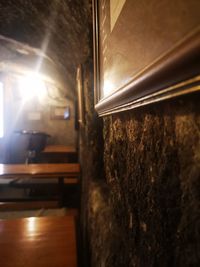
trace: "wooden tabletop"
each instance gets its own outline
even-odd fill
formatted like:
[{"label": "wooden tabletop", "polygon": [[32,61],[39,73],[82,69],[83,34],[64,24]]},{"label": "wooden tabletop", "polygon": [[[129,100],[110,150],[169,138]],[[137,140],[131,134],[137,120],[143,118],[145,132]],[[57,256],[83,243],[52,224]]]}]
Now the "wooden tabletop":
[{"label": "wooden tabletop", "polygon": [[3,267],[21,267],[25,266],[30,267],[77,267],[77,255],[76,238],[74,218],[73,216],[66,216],[62,217],[35,217],[23,219],[0,221],[0,265]]},{"label": "wooden tabletop", "polygon": [[44,150],[43,149],[42,153],[75,153],[77,152],[75,148],[72,146],[55,145],[54,145],[50,145],[46,146]]},{"label": "wooden tabletop", "polygon": [[54,178],[61,177],[59,176],[66,177],[77,177],[80,173],[80,164],[76,163],[59,163],[55,164],[0,164],[0,178],[3,177],[3,178],[10,177],[14,176],[27,177],[37,178],[42,176],[49,178],[49,177]]}]

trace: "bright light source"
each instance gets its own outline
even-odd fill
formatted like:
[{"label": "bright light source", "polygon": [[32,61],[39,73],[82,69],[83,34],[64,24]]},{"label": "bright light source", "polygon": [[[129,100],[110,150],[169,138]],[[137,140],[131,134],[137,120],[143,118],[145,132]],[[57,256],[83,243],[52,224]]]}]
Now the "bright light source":
[{"label": "bright light source", "polygon": [[1,139],[4,135],[4,121],[3,106],[4,101],[3,96],[3,85],[4,84],[0,83],[0,137]]},{"label": "bright light source", "polygon": [[44,82],[38,74],[30,74],[19,78],[19,85],[21,96],[22,96],[24,100],[29,100],[34,97],[38,97],[39,100],[41,100],[45,97],[46,93],[46,87]]}]

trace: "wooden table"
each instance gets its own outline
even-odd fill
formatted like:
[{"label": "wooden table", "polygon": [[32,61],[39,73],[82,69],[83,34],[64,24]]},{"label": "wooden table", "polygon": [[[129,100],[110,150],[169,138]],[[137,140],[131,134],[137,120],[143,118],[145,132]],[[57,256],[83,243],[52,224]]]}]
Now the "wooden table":
[{"label": "wooden table", "polygon": [[12,178],[10,177],[17,178],[25,178],[23,177],[32,178],[54,178],[58,179],[60,191],[60,203],[62,206],[64,195],[64,180],[67,176],[69,178],[78,177],[80,173],[80,164],[76,163],[67,163],[63,164],[60,163],[56,164],[0,164],[0,178]]},{"label": "wooden table", "polygon": [[13,220],[0,221],[0,266],[5,267],[21,267],[25,266],[30,267],[77,267],[77,254],[76,235],[74,217],[72,216],[66,216],[64,217],[44,217],[38,218],[34,217],[30,218]]},{"label": "wooden table", "polygon": [[0,164],[0,176],[1,178],[12,177],[20,176],[21,177],[30,177],[34,178],[43,177],[49,178],[68,177],[77,177],[78,174],[79,176],[80,170],[80,164],[76,163],[58,163],[54,164]]}]

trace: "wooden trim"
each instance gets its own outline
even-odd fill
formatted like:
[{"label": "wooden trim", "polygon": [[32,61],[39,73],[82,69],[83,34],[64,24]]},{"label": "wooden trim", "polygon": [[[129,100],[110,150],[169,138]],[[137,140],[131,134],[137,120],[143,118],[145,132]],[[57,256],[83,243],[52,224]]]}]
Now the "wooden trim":
[{"label": "wooden trim", "polygon": [[99,65],[99,26],[98,6],[98,4],[96,0],[92,0],[93,14],[93,46],[94,44],[93,51],[94,70],[94,88],[95,86],[94,95],[94,104],[98,103],[98,101],[100,97],[100,88]]},{"label": "wooden trim", "polygon": [[80,64],[77,69],[76,78],[77,86],[78,102],[78,121],[80,124],[84,124],[85,123],[85,119],[84,104],[84,96],[83,87],[84,89],[83,84],[83,72],[82,67]]},{"label": "wooden trim", "polygon": [[127,104],[117,106],[110,109],[105,110],[101,109],[99,111],[99,115],[102,116],[109,115],[115,113],[132,109],[158,102],[172,98],[177,97],[181,95],[187,94],[195,92],[200,91],[200,76],[196,77],[188,80],[163,89],[156,92],[140,98],[133,101]]},{"label": "wooden trim", "polygon": [[100,94],[101,83],[100,79],[99,58],[99,47],[98,2],[97,0],[93,0],[93,21],[94,29],[93,27],[94,39],[94,79],[96,96],[95,107],[100,116],[106,115],[122,111],[131,109],[170,98],[200,90],[199,88],[200,60],[200,27],[197,28],[174,46],[172,50],[167,51],[152,63],[137,74],[133,78],[130,82],[119,88],[110,95],[101,99]]}]

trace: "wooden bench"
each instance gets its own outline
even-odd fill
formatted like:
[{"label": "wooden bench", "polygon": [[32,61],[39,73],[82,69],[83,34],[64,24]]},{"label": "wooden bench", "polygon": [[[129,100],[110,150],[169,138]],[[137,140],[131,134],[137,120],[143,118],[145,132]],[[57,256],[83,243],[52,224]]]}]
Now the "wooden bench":
[{"label": "wooden bench", "polygon": [[30,202],[23,201],[17,202],[9,201],[5,202],[0,202],[0,211],[13,211],[30,210],[45,209],[54,209],[59,207],[59,205],[58,201],[48,200],[50,201],[28,201]]},{"label": "wooden bench", "polygon": [[70,153],[68,154],[72,153],[76,153],[76,149],[72,146],[55,145],[54,145],[47,145],[43,151],[41,152],[44,153],[61,153],[65,154]]},{"label": "wooden bench", "polygon": [[72,146],[54,145],[49,145],[45,147],[45,148],[40,154],[38,160],[40,162],[55,163],[59,163],[63,162],[67,163],[72,162],[77,162],[77,153],[76,149]]},{"label": "wooden bench", "polygon": [[[18,181],[17,180],[22,178],[35,179],[47,179],[51,178],[59,180],[58,181],[59,190],[60,194],[60,198],[59,200],[61,206],[63,205],[64,195],[64,186],[65,182],[69,182],[70,184],[77,183],[80,173],[80,164],[76,163],[60,163],[56,164],[4,164],[0,164],[0,178],[7,179],[14,178],[14,181]],[[3,202],[8,201],[8,199],[0,199]],[[33,199],[24,199],[27,201],[33,201]],[[17,202],[17,199],[12,200]],[[13,180],[12,183],[13,185]]]}]

